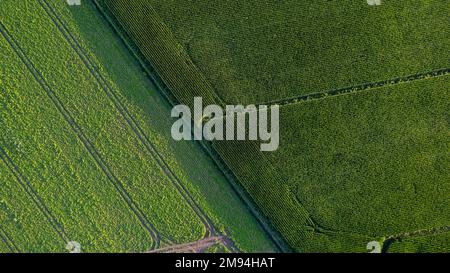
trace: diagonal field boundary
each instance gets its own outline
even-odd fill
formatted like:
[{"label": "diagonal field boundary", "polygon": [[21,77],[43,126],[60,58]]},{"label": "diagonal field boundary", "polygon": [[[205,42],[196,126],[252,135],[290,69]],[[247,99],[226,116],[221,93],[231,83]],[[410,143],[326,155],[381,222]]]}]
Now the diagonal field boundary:
[{"label": "diagonal field boundary", "polygon": [[[262,103],[255,104],[256,110],[247,111],[246,113],[256,112],[260,111],[259,106],[268,106],[268,107],[276,105],[281,106],[287,106],[305,101],[310,101],[315,100],[341,95],[348,95],[362,92],[377,88],[391,86],[403,83],[407,83],[416,81],[450,75],[450,68],[445,68],[436,70],[402,77],[398,77],[391,79],[376,82],[372,82],[364,83],[352,86],[335,89],[314,93],[288,98],[284,98],[279,100],[275,100]],[[219,119],[224,119],[228,116],[225,114]]]},{"label": "diagonal field boundary", "polygon": [[12,253],[21,253],[21,251],[17,246],[12,239],[1,226],[0,228],[0,238],[11,252]]},{"label": "diagonal field boundary", "polygon": [[59,18],[54,9],[46,0],[38,0],[39,3],[76,53],[87,68],[97,81],[109,99],[133,132],[137,138],[144,146],[147,152],[154,158],[158,165],[180,194],[194,212],[199,218],[206,229],[205,237],[214,236],[217,234],[216,228],[210,219],[196,203],[193,198],[180,180],[170,167],[163,157],[159,152],[154,144],[150,140],[138,123],[124,104],[109,83],[95,66],[89,55],[84,52],[82,47],[71,33],[69,29],[62,19]]},{"label": "diagonal field boundary", "polygon": [[[28,180],[22,173],[19,168],[12,160],[8,155],[4,149],[0,146],[0,156],[14,176],[15,176],[20,185],[30,197],[34,203],[38,208],[44,215],[46,219],[57,233],[60,238],[66,243],[69,242],[68,236],[65,232],[63,227],[60,222],[56,219],[50,210]],[[1,30],[1,24],[0,26],[0,32]]]},{"label": "diagonal field boundary", "polygon": [[450,232],[450,225],[447,226],[434,228],[426,229],[419,230],[411,232],[406,232],[399,234],[388,236],[386,240],[383,243],[382,252],[384,253],[388,252],[389,249],[392,244],[398,241],[409,238],[421,237],[437,235],[440,234]]},{"label": "diagonal field boundary", "polygon": [[[244,189],[238,182],[238,180],[234,174],[224,162],[222,158],[218,155],[215,149],[206,142],[200,142],[199,147],[210,156],[216,166],[227,179],[228,183],[239,198],[254,217],[279,252],[289,252],[291,251],[279,234],[275,231]],[[177,104],[178,100],[169,92],[165,83],[154,70],[149,62],[147,62],[141,51],[136,47],[127,33],[111,12],[105,7],[102,0],[93,0],[94,5],[103,18],[122,41],[124,45],[131,53],[147,76],[158,88],[161,94],[172,107]]]},{"label": "diagonal field boundary", "polygon": [[99,153],[96,148],[86,136],[80,126],[79,126],[52,89],[49,86],[41,74],[23,51],[19,45],[7,30],[0,20],[0,32],[39,84],[42,88],[74,132],[102,171],[107,177],[122,198],[133,212],[143,226],[148,232],[153,239],[151,248],[158,248],[161,240],[160,236],[154,227],[131,197],[124,187],[122,183],[114,174]]},{"label": "diagonal field boundary", "polygon": [[431,78],[443,76],[450,75],[450,68],[445,68],[436,70],[406,76],[393,78],[391,79],[374,82],[369,82],[347,87],[340,88],[314,93],[299,96],[277,100],[269,101],[264,103],[260,103],[256,106],[263,105],[278,105],[283,106],[297,103],[303,101],[314,100],[332,96],[355,93],[372,89],[404,83]]}]

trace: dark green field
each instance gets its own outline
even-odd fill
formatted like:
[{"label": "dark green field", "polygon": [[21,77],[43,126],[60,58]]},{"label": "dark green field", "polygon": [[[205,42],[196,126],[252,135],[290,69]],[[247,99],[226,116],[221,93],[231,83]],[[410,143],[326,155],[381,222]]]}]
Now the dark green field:
[{"label": "dark green field", "polygon": [[[217,142],[213,144],[214,150],[269,221],[295,252],[366,252],[367,242],[375,240],[386,245],[390,237],[399,234],[414,234],[419,230],[433,231],[450,226],[450,212],[449,133],[450,39],[447,28],[450,8],[449,4],[439,0],[386,1],[380,6],[369,6],[366,1],[258,1],[237,2],[140,0],[131,2],[122,0],[104,0],[105,5],[140,52],[173,102],[191,105],[194,96],[203,96],[205,103],[274,103],[281,104],[280,149],[273,153],[260,153],[258,143],[244,142]],[[448,252],[448,236],[439,236],[437,232],[435,239],[431,240],[429,250]],[[410,235],[410,250],[423,239]]]},{"label": "dark green field", "polygon": [[308,1],[262,1],[258,0],[242,1],[231,1],[195,0],[179,1],[143,0],[150,3],[198,68],[224,101],[231,104],[265,103],[322,91],[389,79],[396,77],[427,72],[448,67],[450,55],[449,51],[450,45],[448,30],[450,6],[448,2],[439,0],[390,0],[377,7],[370,6],[363,0],[328,1],[324,0]]},{"label": "dark green field", "polygon": [[243,142],[217,142],[219,153],[228,157],[230,166],[278,230],[282,232],[290,244],[299,251],[341,251],[364,250],[368,241],[400,233],[445,226],[450,223],[449,174],[446,170],[450,162],[448,155],[448,111],[450,103],[445,99],[449,76],[375,89],[357,94],[336,96],[324,99],[305,102],[282,107],[280,123],[290,128],[281,132],[280,149],[273,153],[262,153],[258,151],[259,146]]}]

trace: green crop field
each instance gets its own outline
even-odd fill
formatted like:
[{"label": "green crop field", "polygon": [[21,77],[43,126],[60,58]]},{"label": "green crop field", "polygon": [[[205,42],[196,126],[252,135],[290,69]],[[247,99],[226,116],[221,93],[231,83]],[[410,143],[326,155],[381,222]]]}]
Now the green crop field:
[{"label": "green crop field", "polygon": [[[199,251],[208,253],[271,252],[369,252],[371,243],[379,244],[381,252],[449,252],[450,240],[450,38],[448,30],[450,19],[450,2],[439,0],[382,0],[380,5],[370,5],[368,0],[326,0],[285,1],[265,0],[81,0],[81,5],[70,6],[66,0],[0,0],[0,253],[41,252],[70,252],[79,243],[82,252],[154,252]],[[280,106],[280,146],[275,152],[261,152],[260,141],[175,141],[171,135],[173,105],[181,103],[193,107],[194,97],[201,96],[205,105],[248,104]]]},{"label": "green crop field", "polygon": [[[205,98],[213,97],[208,91],[214,92],[227,103],[263,103],[269,101],[276,101],[323,91],[410,75],[424,73],[448,67],[450,57],[448,49],[450,45],[447,32],[449,5],[446,1],[434,0],[414,0],[410,1],[390,0],[378,8],[367,5],[366,0],[350,1],[268,1],[255,0],[242,2],[228,0],[219,2],[186,0],[180,1],[139,0],[132,4],[122,0],[104,0],[118,16],[129,18],[121,21],[142,48],[159,74],[171,73],[171,78],[182,82],[183,75],[201,73],[196,76],[190,75],[188,83],[180,87],[184,90],[179,96],[180,101],[187,95],[202,93]],[[177,95],[179,86],[168,83],[169,88]],[[165,54],[163,63],[157,54]],[[190,86],[196,86],[193,92]],[[159,39],[152,39],[156,34]],[[120,10],[119,6],[127,7]]]},{"label": "green crop field", "polygon": [[446,232],[448,233],[444,233],[428,236],[422,236],[404,239],[393,242],[388,248],[387,251],[389,253],[448,253],[450,250],[450,233]]},{"label": "green crop field", "polygon": [[[263,155],[252,143],[226,141],[217,143],[218,151],[227,158],[231,168],[241,180],[255,200],[294,248],[298,250],[317,251],[324,249],[339,251],[363,250],[370,238],[375,239],[395,234],[422,229],[445,226],[450,223],[449,173],[445,171],[450,161],[448,154],[448,110],[450,105],[446,99],[449,76],[417,81],[355,94],[337,96],[281,107],[280,124],[289,124],[289,130],[281,131],[279,151]],[[243,160],[231,160],[235,157]]]},{"label": "green crop field", "polygon": [[56,251],[64,251],[64,246],[60,244],[56,236],[49,236],[52,232],[52,226],[46,221],[44,217],[36,217],[39,213],[38,208],[34,205],[32,200],[21,187],[17,185],[17,180],[9,170],[5,163],[1,160],[0,171],[0,178],[2,182],[0,206],[0,252],[16,252],[28,250],[23,246],[30,245],[34,245],[34,250],[39,252]]},{"label": "green crop field", "polygon": [[139,252],[174,244],[185,243],[216,235],[226,235],[240,251],[275,251],[274,247],[256,220],[236,194],[221,172],[196,143],[174,142],[170,137],[170,107],[113,30],[91,2],[79,7],[68,7],[66,1],[19,1],[5,0],[0,3],[0,128],[0,184],[0,252],[64,252],[68,241],[80,242],[83,252]]},{"label": "green crop field", "polygon": [[[194,96],[203,96],[205,103],[225,104],[272,103],[281,104],[280,131],[280,148],[274,153],[259,153],[259,143],[240,141],[213,142],[214,150],[268,220],[295,252],[365,252],[368,241],[383,242],[392,235],[450,227],[449,123],[450,43],[448,28],[450,4],[439,0],[383,1],[381,6],[369,6],[366,1],[252,1],[218,1],[98,0],[114,16],[119,28],[127,33],[130,42],[137,47],[173,103],[183,103],[191,106]],[[448,236],[437,236],[430,244],[449,245]]]}]

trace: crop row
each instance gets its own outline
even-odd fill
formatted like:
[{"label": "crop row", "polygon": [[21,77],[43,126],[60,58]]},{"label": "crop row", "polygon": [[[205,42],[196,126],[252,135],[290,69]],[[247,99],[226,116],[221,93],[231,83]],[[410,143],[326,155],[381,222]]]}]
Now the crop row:
[{"label": "crop row", "polygon": [[434,71],[430,71],[422,73],[401,77],[397,77],[392,79],[384,80],[376,82],[370,82],[353,86],[341,88],[315,93],[289,98],[284,98],[280,100],[274,101],[269,101],[262,104],[267,105],[285,105],[297,103],[304,101],[315,99],[319,99],[324,98],[328,96],[332,96],[348,94],[359,92],[366,91],[370,89],[393,85],[401,83],[407,83],[413,81],[430,78],[442,76],[450,74],[450,68],[443,68]]},{"label": "crop row", "polygon": [[168,27],[163,23],[154,9],[147,0],[140,0],[131,2],[123,0],[104,0],[106,4],[125,29],[168,88],[179,101],[187,105],[192,106],[194,97],[199,96],[203,97],[204,104],[221,104],[221,100],[217,96],[212,87],[195,65],[192,62],[182,46],[178,43]]}]

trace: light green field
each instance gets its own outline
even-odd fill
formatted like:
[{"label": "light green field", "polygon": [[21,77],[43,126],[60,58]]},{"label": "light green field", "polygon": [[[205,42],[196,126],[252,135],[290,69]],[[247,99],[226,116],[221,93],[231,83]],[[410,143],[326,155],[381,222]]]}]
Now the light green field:
[{"label": "light green field", "polygon": [[204,253],[229,253],[229,250],[222,245],[221,244],[217,244],[215,245],[210,247],[205,250]]},{"label": "light green field", "polygon": [[[40,212],[31,199],[19,185],[16,179],[3,161],[0,161],[0,179],[1,183],[0,192],[0,252],[10,252],[30,250],[34,252],[48,252],[52,251],[60,252],[64,250],[64,244],[59,239],[56,232],[53,231],[51,225],[42,217],[36,217]],[[10,249],[5,242],[10,243],[8,238],[14,238],[14,244],[16,248]],[[29,245],[35,245],[33,249],[29,249]]]},{"label": "light green field", "polygon": [[2,242],[0,242],[0,254],[12,253],[11,251],[7,246],[7,245]]},{"label": "light green field", "polygon": [[[9,81],[3,83],[6,93],[4,99],[6,103],[1,113],[2,117],[1,128],[7,133],[1,137],[1,145],[31,184],[62,225],[71,240],[80,242],[86,251],[106,251],[107,249],[141,251],[150,247],[152,240],[132,214],[106,178],[98,170],[88,153],[84,149],[56,109],[45,95],[41,88],[14,54],[10,48],[6,47],[4,38],[1,42],[4,53],[8,52],[8,62],[3,68],[7,70],[1,75],[17,75]],[[33,218],[43,219],[44,215],[36,213]],[[51,236],[58,236],[53,231]],[[29,245],[30,249],[33,250],[33,245]]]},{"label": "light green field", "polygon": [[[86,54],[93,63],[93,68],[105,78],[105,82],[98,81],[88,66],[67,41],[41,5],[42,1],[3,1],[0,7],[1,20],[11,44],[2,35],[0,40],[2,65],[0,69],[1,81],[0,129],[5,133],[0,136],[0,145],[36,192],[33,196],[39,196],[65,234],[59,238],[56,231],[39,224],[31,225],[23,219],[31,209],[39,210],[33,203],[16,209],[20,225],[30,234],[39,233],[43,237],[32,240],[18,238],[19,234],[11,227],[9,233],[15,242],[21,242],[21,250],[27,252],[64,251],[66,239],[80,242],[84,252],[134,252],[148,250],[155,242],[149,224],[162,239],[162,244],[187,242],[201,239],[207,232],[203,223],[176,188],[171,178],[177,177],[197,205],[219,232],[226,232],[239,248],[245,251],[273,251],[272,245],[220,172],[207,158],[200,148],[192,143],[175,143],[170,140],[170,108],[114,33],[91,4],[68,9],[64,1],[52,2],[51,6],[82,48],[81,55]],[[151,142],[167,164],[164,169],[147,149]],[[136,123],[129,124],[114,103],[120,101]],[[34,213],[29,221],[50,225],[42,213]],[[107,84],[118,98],[113,101],[103,87]],[[13,185],[27,198],[16,178],[7,182]],[[138,125],[142,130],[140,134],[149,138],[142,140],[135,131]],[[51,97],[58,97],[59,103],[52,102]],[[54,95],[48,95],[45,89],[51,89]],[[174,172],[171,177],[163,170]],[[40,84],[33,76],[33,72],[40,80]],[[23,56],[30,61],[24,63]]]}]

